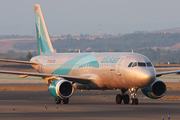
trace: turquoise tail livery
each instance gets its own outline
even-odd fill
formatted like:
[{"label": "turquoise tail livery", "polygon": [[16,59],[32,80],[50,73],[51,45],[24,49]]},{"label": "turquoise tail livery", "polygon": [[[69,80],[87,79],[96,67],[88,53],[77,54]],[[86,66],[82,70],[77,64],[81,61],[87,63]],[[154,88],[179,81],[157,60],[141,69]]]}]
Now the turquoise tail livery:
[{"label": "turquoise tail livery", "polygon": [[37,36],[38,52],[39,55],[47,54],[51,54],[54,53],[54,48],[53,50],[52,44],[50,40],[50,39],[47,28],[45,22],[41,9],[39,5],[35,4],[34,7],[35,17],[35,21]]}]

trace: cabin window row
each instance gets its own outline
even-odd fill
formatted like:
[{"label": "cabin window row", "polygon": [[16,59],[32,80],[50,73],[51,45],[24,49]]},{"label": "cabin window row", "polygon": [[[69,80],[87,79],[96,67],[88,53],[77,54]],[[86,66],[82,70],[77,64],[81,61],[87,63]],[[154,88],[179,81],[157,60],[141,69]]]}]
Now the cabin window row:
[{"label": "cabin window row", "polygon": [[81,66],[86,67],[115,67],[116,64],[98,64],[100,65],[96,64],[90,64],[92,65],[86,64],[74,64],[76,65],[72,64],[46,64],[46,66],[56,66],[60,67],[58,66],[65,67],[73,67],[77,66],[77,67]]}]

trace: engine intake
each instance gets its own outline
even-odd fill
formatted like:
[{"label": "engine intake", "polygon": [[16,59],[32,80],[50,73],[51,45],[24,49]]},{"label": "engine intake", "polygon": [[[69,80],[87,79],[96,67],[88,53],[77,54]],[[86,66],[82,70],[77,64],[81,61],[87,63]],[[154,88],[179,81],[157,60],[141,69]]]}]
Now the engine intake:
[{"label": "engine intake", "polygon": [[48,91],[49,89],[50,94],[56,98],[61,99],[63,99],[71,97],[73,93],[74,89],[72,86],[72,85],[69,81],[65,80],[54,80],[49,86]]},{"label": "engine intake", "polygon": [[151,84],[151,85],[145,88],[143,88],[140,90],[144,93],[143,94],[150,98],[155,99],[156,99],[160,98],[164,96],[166,91],[166,87],[165,83],[157,79]]}]

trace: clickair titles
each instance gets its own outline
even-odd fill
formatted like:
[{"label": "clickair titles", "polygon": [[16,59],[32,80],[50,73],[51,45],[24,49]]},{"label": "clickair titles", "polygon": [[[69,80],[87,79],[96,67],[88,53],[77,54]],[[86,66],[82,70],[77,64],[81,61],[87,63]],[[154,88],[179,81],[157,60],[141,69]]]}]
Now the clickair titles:
[{"label": "clickair titles", "polygon": [[102,63],[115,63],[121,58],[119,57],[113,57],[115,56],[111,57],[110,56],[103,58],[101,62]]}]

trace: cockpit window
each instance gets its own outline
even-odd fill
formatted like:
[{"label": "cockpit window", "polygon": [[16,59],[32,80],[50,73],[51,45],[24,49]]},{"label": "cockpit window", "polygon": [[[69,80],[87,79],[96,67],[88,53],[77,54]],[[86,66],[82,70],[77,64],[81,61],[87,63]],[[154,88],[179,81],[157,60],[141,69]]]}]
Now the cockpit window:
[{"label": "cockpit window", "polygon": [[128,65],[128,67],[132,67],[130,66],[134,63],[132,62]]},{"label": "cockpit window", "polygon": [[149,62],[146,63],[148,67],[151,67],[153,65]]},{"label": "cockpit window", "polygon": [[137,66],[137,63],[135,61],[132,66],[133,67]]},{"label": "cockpit window", "polygon": [[151,62],[145,62],[147,63],[143,62],[133,62],[129,63],[128,67],[135,67],[136,66],[145,67],[148,66],[146,67],[151,67],[152,66]]},{"label": "cockpit window", "polygon": [[138,62],[138,66],[142,67],[146,67],[146,64],[143,62]]}]

